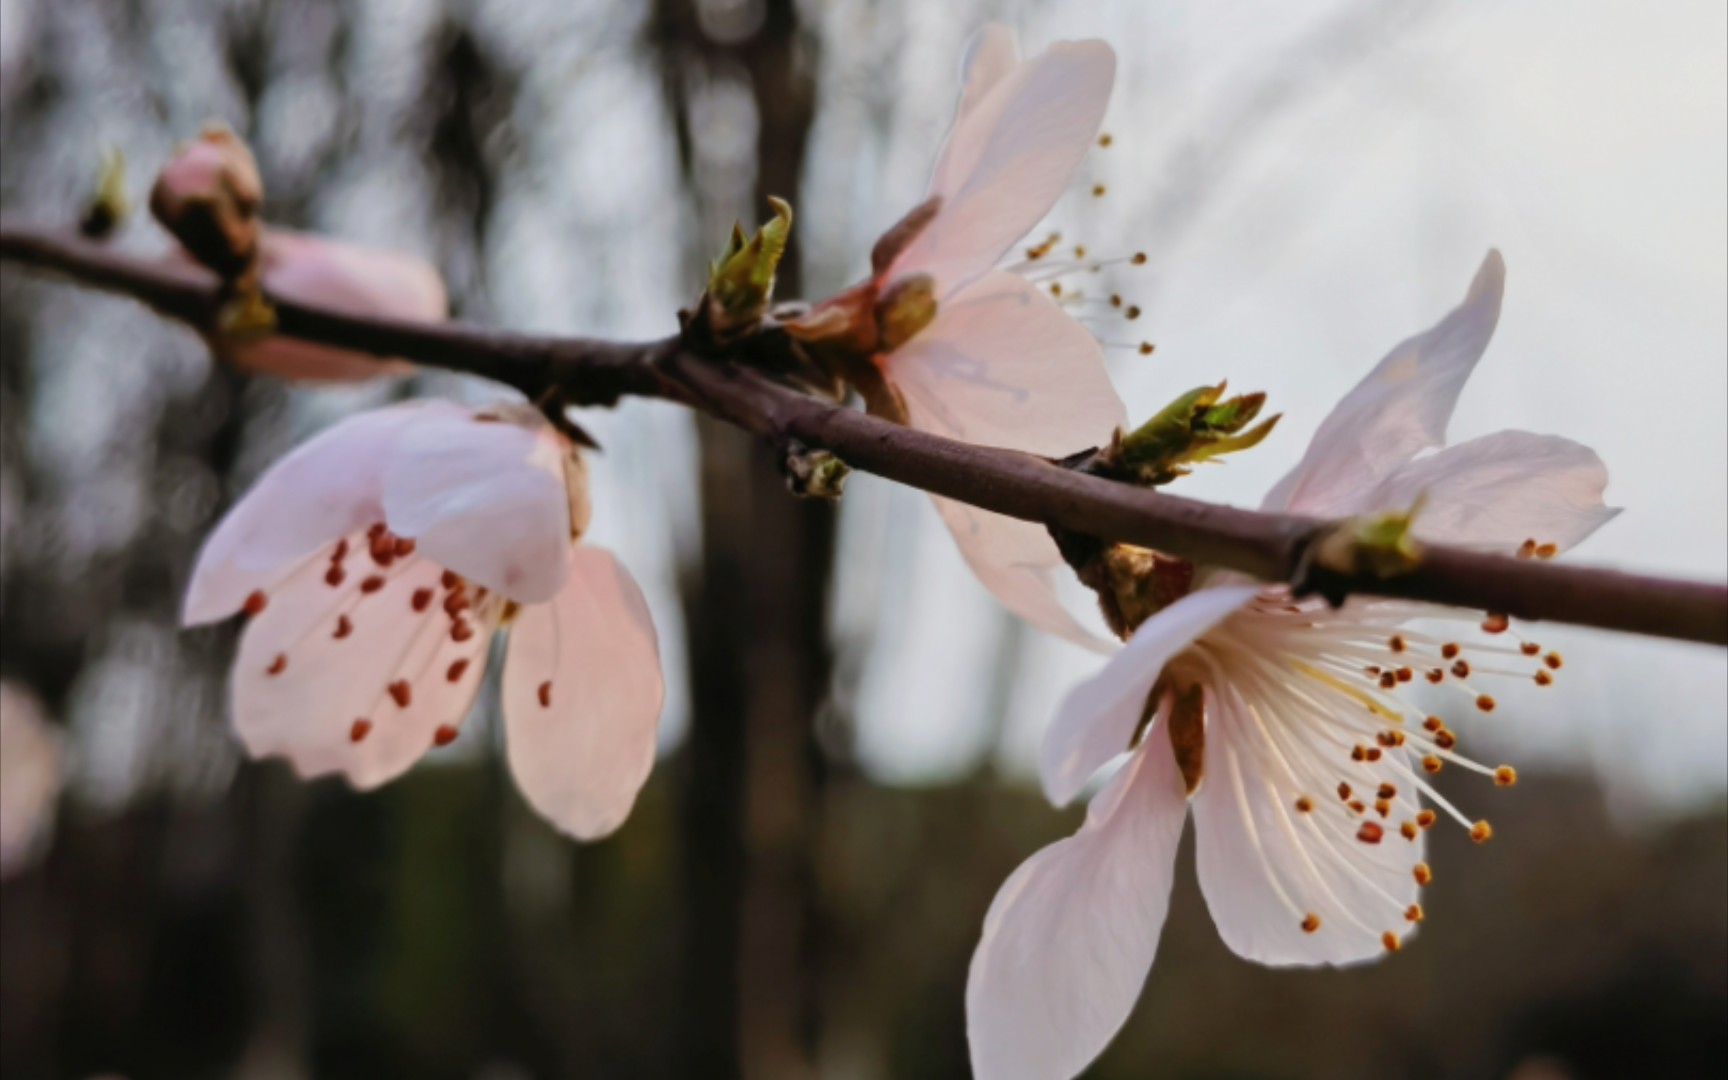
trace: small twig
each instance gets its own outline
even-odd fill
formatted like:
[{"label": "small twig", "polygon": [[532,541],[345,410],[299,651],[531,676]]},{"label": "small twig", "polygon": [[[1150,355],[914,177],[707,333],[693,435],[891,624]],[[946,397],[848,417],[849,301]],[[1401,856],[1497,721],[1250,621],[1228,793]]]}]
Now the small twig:
[{"label": "small twig", "polygon": [[[675,337],[639,344],[524,335],[451,323],[435,324],[349,315],[274,298],[280,334],[485,377],[537,399],[552,389],[571,405],[612,405],[625,396],[663,398],[695,408],[763,437],[831,452],[852,467],[1003,514],[1110,540],[1122,541],[1277,582],[1297,581],[1328,596],[1379,595],[1728,646],[1728,586],[1429,546],[1413,569],[1388,579],[1307,567],[1303,555],[1327,522],[1203,503],[1067,470],[1032,455],[956,442],[812,398],[720,356],[698,355]],[[208,331],[221,295],[216,276],[195,267],[139,259],[82,239],[73,233],[0,223],[0,258],[59,273],[81,283],[134,297],[167,315]]]}]

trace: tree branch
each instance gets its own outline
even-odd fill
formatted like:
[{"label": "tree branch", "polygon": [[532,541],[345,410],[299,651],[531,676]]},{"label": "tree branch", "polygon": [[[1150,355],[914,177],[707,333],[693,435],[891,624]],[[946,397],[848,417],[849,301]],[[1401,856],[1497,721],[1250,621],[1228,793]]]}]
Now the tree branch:
[{"label": "tree branch", "polygon": [[[456,324],[434,324],[358,316],[277,300],[278,327],[281,334],[493,379],[534,398],[555,387],[571,405],[611,405],[624,396],[656,397],[694,407],[770,440],[828,450],[855,468],[1006,515],[1124,542],[1336,596],[1352,594],[1387,596],[1728,646],[1728,586],[1427,546],[1413,570],[1391,577],[1341,573],[1308,564],[1309,547],[1330,523],[1209,504],[1077,473],[1031,455],[956,442],[809,397],[742,366],[691,351],[677,337],[639,344],[525,335]],[[220,282],[207,270],[128,256],[66,232],[0,223],[0,257],[139,300],[206,333],[220,302]]]}]

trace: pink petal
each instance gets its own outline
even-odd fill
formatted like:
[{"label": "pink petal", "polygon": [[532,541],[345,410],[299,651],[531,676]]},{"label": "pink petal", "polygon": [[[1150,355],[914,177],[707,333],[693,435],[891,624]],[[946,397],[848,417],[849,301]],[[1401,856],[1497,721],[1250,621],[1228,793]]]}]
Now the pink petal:
[{"label": "pink petal", "polygon": [[[281,230],[267,230],[262,241],[262,283],[270,294],[301,303],[327,306],[343,313],[427,321],[443,321],[447,316],[447,297],[440,275],[428,262],[398,252],[355,245],[336,240]],[[365,353],[270,336],[258,341],[224,344],[225,353],[236,365],[290,379],[337,381],[361,379],[411,370],[405,362],[383,360]]]},{"label": "pink petal", "polygon": [[[986,276],[943,303],[935,320],[915,338],[883,360],[884,372],[904,397],[911,426],[964,441],[1059,457],[1104,443],[1125,420],[1125,408],[1111,385],[1096,341],[1042,293],[1013,274],[997,272]],[[936,507],[980,580],[1009,608],[1041,628],[1092,648],[1109,647],[1068,613],[1055,593],[1058,576],[1070,573],[1044,527],[937,498]]]},{"label": "pink petal", "polygon": [[942,302],[932,324],[882,361],[884,372],[904,397],[912,426],[964,441],[1056,457],[1104,444],[1126,420],[1126,410],[1111,382],[1096,339],[1043,292],[1014,274],[994,271]]},{"label": "pink petal", "polygon": [[982,938],[972,961],[967,988],[968,1031],[974,1074],[981,1080],[1065,1080],[1078,1074],[1100,1053],[1127,1019],[1151,966],[1167,911],[1177,848],[1185,816],[1185,797],[1167,739],[1149,741],[1094,799],[1080,832],[1044,849],[1019,867],[998,893],[985,920]]},{"label": "pink petal", "polygon": [[541,603],[558,594],[567,577],[573,536],[586,526],[585,508],[582,521],[575,521],[567,477],[568,445],[543,421],[530,426],[511,420],[486,419],[491,414],[463,412],[445,413],[432,422],[414,425],[398,442],[383,477],[383,505],[391,531],[417,539],[422,552],[465,577],[520,603]]},{"label": "pink petal", "polygon": [[1427,496],[1414,522],[1414,533],[1424,540],[1512,553],[1527,539],[1556,544],[1562,550],[1575,546],[1620,512],[1603,504],[1603,493],[1609,478],[1606,467],[1592,449],[1563,438],[1506,430],[1460,444],[1410,463],[1379,485],[1367,501],[1367,509],[1406,509],[1420,496]]},{"label": "pink petal", "polygon": [[[1102,766],[1127,751],[1143,716],[1149,694],[1168,661],[1259,594],[1259,585],[1230,585],[1202,589],[1180,599],[1142,624],[1129,640],[1098,674],[1069,692],[1044,738],[1040,759],[1040,773],[1046,795],[1056,806],[1068,804]],[[1155,725],[1148,738],[1163,739]]]},{"label": "pink petal", "polygon": [[[1018,50],[1012,30],[1001,24],[989,24],[979,30],[969,42],[962,64],[962,91],[956,110],[956,127],[985,100],[989,93],[1019,66]],[[939,160],[938,168],[952,159],[946,154]]]},{"label": "pink petal", "polygon": [[918,272],[933,275],[942,297],[990,270],[1008,249],[1046,214],[1066,188],[1097,133],[1109,98],[1115,67],[1113,50],[1100,41],[1059,42],[1039,56],[999,75],[1002,46],[985,38],[977,54],[988,66],[978,72],[980,85],[993,75],[992,87],[973,104],[971,74],[960,114],[934,170],[930,194],[943,197],[942,210],[891,267],[887,279]]},{"label": "pink petal", "polygon": [[997,599],[1017,615],[1040,629],[1102,654],[1113,650],[1113,643],[1086,629],[1058,598],[1058,579],[1070,572],[1044,526],[992,513],[955,501],[933,496],[932,500],[974,574]]},{"label": "pink petal", "polygon": [[1444,445],[1446,430],[1461,390],[1487,346],[1499,319],[1506,270],[1498,251],[1489,252],[1462,303],[1433,328],[1396,346],[1338,405],[1319,428],[1302,460],[1282,479],[1265,500],[1264,509],[1332,518],[1357,512],[1365,494],[1423,450]]},{"label": "pink petal", "polygon": [[[319,552],[267,594],[265,607],[247,623],[233,672],[233,704],[235,729],[253,757],[281,755],[305,778],[339,772],[357,787],[370,788],[396,777],[433,746],[441,728],[456,730],[469,710],[485,667],[485,652],[496,618],[496,601],[491,618],[446,612],[444,602],[450,590],[441,583],[442,566],[413,554],[380,567],[368,553],[365,531],[350,534],[340,582],[331,585],[329,551]],[[451,628],[467,620],[475,631],[459,641]]]},{"label": "pink petal", "polygon": [[201,549],[181,616],[186,626],[222,619],[240,609],[250,592],[273,584],[310,552],[383,517],[380,480],[397,438],[408,425],[437,416],[464,413],[455,406],[431,401],[407,403],[362,414],[337,423],[306,442],[272,466],[229,512]]},{"label": "pink petal", "polygon": [[[1194,798],[1197,864],[1202,890],[1223,940],[1241,956],[1267,965],[1335,965],[1376,958],[1385,952],[1384,934],[1391,931],[1402,941],[1416,930],[1405,912],[1420,896],[1413,869],[1424,857],[1424,833],[1418,829],[1413,842],[1400,835],[1399,826],[1416,815],[1415,783],[1404,748],[1387,749],[1379,763],[1353,763],[1343,748],[1323,739],[1305,740],[1303,719],[1289,714],[1300,706],[1291,688],[1248,700],[1231,685],[1216,695],[1208,691],[1204,776]],[[1345,775],[1369,802],[1379,782],[1390,782],[1399,790],[1388,817],[1351,813],[1333,786]],[[1359,839],[1358,832],[1369,825],[1382,832],[1376,843]],[[1303,929],[1309,914],[1316,916],[1317,929]],[[1296,803],[1306,796],[1312,808],[1304,813]]]},{"label": "pink petal", "polygon": [[519,788],[534,808],[561,830],[584,840],[610,834],[626,819],[655,759],[657,730],[664,694],[655,630],[642,594],[627,571],[607,551],[583,546],[575,554],[567,586],[551,603],[524,606],[510,634],[503,688],[509,762]]}]

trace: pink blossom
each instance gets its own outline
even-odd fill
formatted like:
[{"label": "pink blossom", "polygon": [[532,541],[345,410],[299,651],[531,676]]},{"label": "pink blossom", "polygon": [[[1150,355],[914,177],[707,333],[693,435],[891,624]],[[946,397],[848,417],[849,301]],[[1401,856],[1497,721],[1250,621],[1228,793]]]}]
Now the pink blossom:
[{"label": "pink blossom", "polygon": [[454,740],[479,688],[493,633],[508,630],[501,693],[508,757],[518,785],[531,804],[560,829],[585,840],[606,835],[622,823],[653,764],[663,687],[655,630],[637,584],[609,552],[579,543],[590,518],[585,469],[573,446],[532,409],[512,405],[475,410],[440,402],[414,402],[349,418],[309,441],[268,471],[214,531],[200,555],[185,602],[184,622],[192,626],[244,611],[248,618],[235,663],[232,694],[235,729],[253,756],[281,755],[305,778],[336,772],[358,787],[372,788],[402,773],[431,748]]},{"label": "pink blossom", "polygon": [[[1178,840],[1192,806],[1200,886],[1223,939],[1240,956],[1270,965],[1337,965],[1369,960],[1402,947],[1424,917],[1419,894],[1434,873],[1425,860],[1425,832],[1443,814],[1462,822],[1479,843],[1493,835],[1486,822],[1473,822],[1433,790],[1425,777],[1446,765],[1486,774],[1505,787],[1517,779],[1511,767],[1488,768],[1461,754],[1453,731],[1409,700],[1413,687],[1449,688],[1482,711],[1496,706],[1482,680],[1510,675],[1549,685],[1562,662],[1490,615],[1481,639],[1404,628],[1410,618],[1474,623],[1482,617],[1398,600],[1353,600],[1340,609],[1216,572],[1200,588],[1149,618],[1099,674],[1070,693],[1046,737],[1040,771],[1052,801],[1066,804],[1107,762],[1131,754],[1093,799],[1080,832],[1037,853],[1008,879],[990,909],[971,969],[967,999],[973,1061],[977,1076],[1055,1080],[1076,1075],[1102,1050],[1127,1018],[1153,960],[1170,893]],[[1602,504],[1607,472],[1593,451],[1562,438],[1509,430],[1445,448],[1445,430],[1464,383],[1488,344],[1500,311],[1505,268],[1492,252],[1462,304],[1434,328],[1399,345],[1333,410],[1301,460],[1268,497],[1265,508],[1323,517],[1403,510],[1425,497],[1412,529],[1420,539],[1545,557],[1580,542],[1617,513]]]}]

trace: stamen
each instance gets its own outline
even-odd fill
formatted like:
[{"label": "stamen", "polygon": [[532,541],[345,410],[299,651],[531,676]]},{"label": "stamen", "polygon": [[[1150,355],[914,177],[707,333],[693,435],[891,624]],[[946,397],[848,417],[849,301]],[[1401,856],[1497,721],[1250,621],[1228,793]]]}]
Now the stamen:
[{"label": "stamen", "polygon": [[1112,145],[1113,137],[1111,133],[1101,133],[1098,137],[1098,145],[1102,148],[1106,148]]},{"label": "stamen", "polygon": [[1517,772],[1511,765],[1500,765],[1494,771],[1494,783],[1500,787],[1510,787],[1515,785],[1517,781]]},{"label": "stamen", "polygon": [[1493,831],[1489,821],[1481,820],[1472,825],[1469,833],[1471,840],[1479,844],[1487,842],[1493,836]]},{"label": "stamen", "polygon": [[1311,912],[1306,914],[1300,925],[1302,930],[1306,933],[1312,934],[1318,931],[1321,926],[1321,918],[1316,914]]},{"label": "stamen", "polygon": [[416,613],[426,612],[434,597],[434,590],[430,588],[420,588],[413,593],[411,599],[411,606]]},{"label": "stamen", "polygon": [[357,743],[363,741],[371,731],[373,726],[370,720],[362,718],[353,721],[349,734],[350,742]]},{"label": "stamen", "polygon": [[544,708],[549,708],[551,704],[551,696],[552,684],[549,680],[540,684],[537,690],[537,695],[540,705]]},{"label": "stamen", "polygon": [[433,738],[434,745],[438,747],[447,746],[457,738],[458,731],[455,727],[448,725],[442,725],[435,730]]},{"label": "stamen", "polygon": [[247,616],[256,616],[264,610],[268,601],[266,594],[261,590],[254,590],[246,598],[242,607],[243,613]]},{"label": "stamen", "polygon": [[1414,841],[1419,834],[1419,830],[1413,821],[1406,821],[1400,824],[1400,834],[1407,840]]},{"label": "stamen", "polygon": [[287,665],[287,656],[283,653],[278,653],[266,670],[266,673],[271,676],[278,675],[284,671]]},{"label": "stamen", "polygon": [[383,587],[385,583],[385,579],[381,576],[377,575],[371,575],[362,581],[360,587],[360,591],[365,594],[375,593]]},{"label": "stamen", "polygon": [[327,585],[331,587],[339,587],[345,579],[346,575],[345,571],[342,566],[334,564],[328,568],[324,579]]},{"label": "stamen", "polygon": [[387,691],[399,707],[406,708],[410,705],[412,696],[411,684],[405,680],[399,679],[389,684]]},{"label": "stamen", "polygon": [[1363,843],[1372,844],[1379,844],[1383,838],[1384,830],[1380,824],[1372,821],[1364,821],[1357,831],[1356,838]]},{"label": "stamen", "polygon": [[1309,797],[1304,795],[1295,800],[1295,808],[1298,812],[1305,813],[1310,813],[1313,809],[1313,802]]},{"label": "stamen", "polygon": [[462,658],[454,661],[449,665],[446,675],[447,681],[453,683],[458,682],[470,664],[470,659]]},{"label": "stamen", "polygon": [[1412,923],[1422,922],[1425,914],[1423,909],[1419,903],[1413,903],[1405,910],[1405,916],[1406,920]]},{"label": "stamen", "polygon": [[1428,886],[1433,881],[1433,873],[1429,864],[1423,862],[1415,865],[1412,872],[1415,882],[1420,886]]},{"label": "stamen", "polygon": [[1496,701],[1491,695],[1483,694],[1476,697],[1476,705],[1479,710],[1483,712],[1492,712],[1496,707]]},{"label": "stamen", "polygon": [[347,615],[343,614],[338,616],[337,624],[331,636],[335,639],[340,640],[348,637],[353,632],[353,625],[350,619]]},{"label": "stamen", "polygon": [[1508,616],[1502,613],[1494,613],[1490,612],[1481,624],[1481,629],[1487,634],[1499,634],[1505,632],[1510,627],[1510,621]]},{"label": "stamen", "polygon": [[1433,810],[1427,809],[1420,810],[1415,818],[1416,823],[1421,829],[1426,830],[1432,827],[1437,820],[1437,815]]},{"label": "stamen", "polygon": [[1549,652],[1544,658],[1544,662],[1547,667],[1553,670],[1559,670],[1563,665],[1563,660],[1561,656],[1558,652]]},{"label": "stamen", "polygon": [[1099,183],[1094,185],[1092,191],[1093,197],[1103,197],[1107,191],[1106,185]]},{"label": "stamen", "polygon": [[1386,931],[1382,936],[1382,943],[1385,950],[1390,953],[1397,953],[1401,948],[1401,942],[1399,936],[1392,931]]}]

